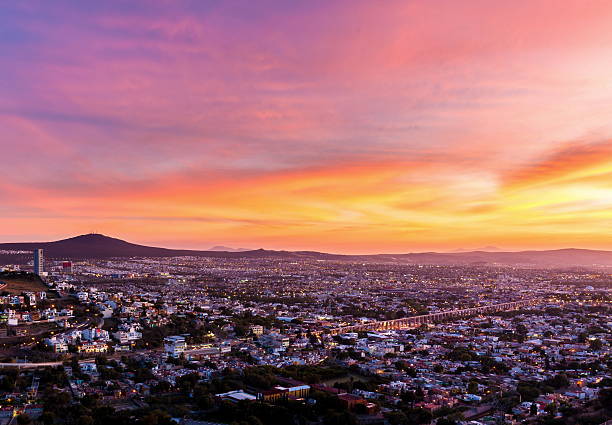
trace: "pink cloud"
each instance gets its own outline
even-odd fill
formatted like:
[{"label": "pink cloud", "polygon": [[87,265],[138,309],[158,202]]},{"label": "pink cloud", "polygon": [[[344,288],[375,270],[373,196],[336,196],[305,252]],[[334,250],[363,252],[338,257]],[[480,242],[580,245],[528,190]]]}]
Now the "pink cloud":
[{"label": "pink cloud", "polygon": [[[160,2],[129,6],[111,2],[106,5],[16,5],[1,22],[13,36],[0,46],[6,53],[0,61],[0,125],[3,156],[16,159],[5,166],[3,179],[10,192],[62,198],[52,214],[69,216],[70,203],[85,195],[110,201],[114,192],[118,200],[143,187],[179,187],[204,193],[213,186],[252,180],[266,184],[280,176],[322,168],[333,186],[334,169],[349,169],[356,164],[401,163],[432,176],[437,185],[446,185],[439,197],[454,188],[450,175],[461,181],[478,174],[502,182],[559,151],[559,140],[609,139],[612,126],[609,122],[611,81],[609,76],[612,8],[607,1],[502,1],[388,1],[383,6],[363,1],[251,3]],[[462,205],[461,211],[487,211],[497,201],[485,199],[479,204]],[[396,194],[418,183],[399,180],[388,189]],[[35,205],[24,197],[15,202],[15,212],[24,204]],[[432,201],[426,198],[418,205],[429,206]]]}]

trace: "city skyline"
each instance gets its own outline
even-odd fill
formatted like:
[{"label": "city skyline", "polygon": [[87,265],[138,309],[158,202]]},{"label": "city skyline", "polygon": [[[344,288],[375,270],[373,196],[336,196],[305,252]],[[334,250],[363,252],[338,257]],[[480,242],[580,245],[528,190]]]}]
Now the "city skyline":
[{"label": "city skyline", "polygon": [[612,249],[612,146],[610,57],[612,6],[605,1],[455,2],[386,2],[384,9],[367,2],[180,2],[114,3],[24,2],[3,6],[0,17],[3,34],[0,40],[0,127],[4,160],[0,188],[0,242],[50,241],[93,231],[148,245],[204,250],[213,246],[361,253],[471,249],[494,245],[505,250],[574,248]]}]

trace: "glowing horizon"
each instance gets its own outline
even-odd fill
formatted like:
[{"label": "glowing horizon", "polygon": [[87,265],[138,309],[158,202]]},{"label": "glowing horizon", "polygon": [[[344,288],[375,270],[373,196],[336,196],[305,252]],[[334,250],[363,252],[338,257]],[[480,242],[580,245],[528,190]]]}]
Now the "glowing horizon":
[{"label": "glowing horizon", "polygon": [[363,1],[253,2],[182,1],[181,2],[20,2],[0,8],[0,145],[3,161],[0,178],[0,242],[56,240],[93,231],[137,243],[175,248],[207,249],[213,246],[321,251],[345,253],[395,253],[495,246],[505,250],[575,248],[612,249],[612,68],[612,3],[604,1],[464,1],[388,1],[382,7]]}]

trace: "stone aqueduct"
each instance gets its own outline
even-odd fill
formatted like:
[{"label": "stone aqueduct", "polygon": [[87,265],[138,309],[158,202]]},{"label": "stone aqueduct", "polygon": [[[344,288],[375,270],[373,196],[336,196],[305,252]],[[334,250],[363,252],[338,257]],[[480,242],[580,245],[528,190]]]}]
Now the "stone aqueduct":
[{"label": "stone aqueduct", "polygon": [[338,335],[350,332],[395,330],[406,329],[417,327],[422,324],[426,324],[467,317],[503,311],[515,310],[520,308],[538,304],[541,301],[531,299],[477,307],[464,309],[454,310],[404,318],[400,319],[370,322],[357,325],[346,326],[329,329],[326,333],[333,335]]}]

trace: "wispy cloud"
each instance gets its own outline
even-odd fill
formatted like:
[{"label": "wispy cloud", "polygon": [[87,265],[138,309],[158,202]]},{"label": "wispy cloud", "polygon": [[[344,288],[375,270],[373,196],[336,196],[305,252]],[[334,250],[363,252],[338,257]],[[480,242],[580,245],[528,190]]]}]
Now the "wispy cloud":
[{"label": "wispy cloud", "polygon": [[550,0],[504,2],[470,1],[388,1],[383,8],[366,1],[252,2],[184,1],[174,2],[19,2],[6,7],[0,18],[0,145],[3,161],[0,184],[2,203],[1,239],[38,232],[40,237],[97,230],[143,241],[175,241],[174,246],[208,246],[212,243],[354,251],[389,251],[488,244],[520,246],[572,245],[610,247],[609,222],[612,91],[610,51],[612,8],[606,0],[554,2]]}]

